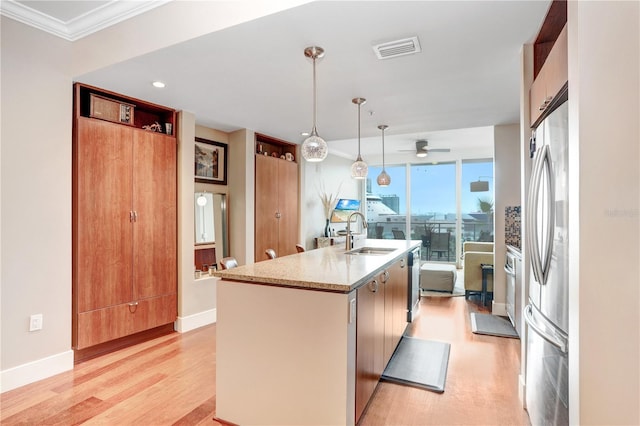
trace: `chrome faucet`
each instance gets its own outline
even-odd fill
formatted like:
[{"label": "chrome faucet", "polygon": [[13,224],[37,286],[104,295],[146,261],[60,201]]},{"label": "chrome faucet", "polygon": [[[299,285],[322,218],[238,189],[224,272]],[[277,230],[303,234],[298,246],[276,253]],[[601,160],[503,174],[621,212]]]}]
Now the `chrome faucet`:
[{"label": "chrome faucet", "polygon": [[365,217],[361,212],[357,211],[355,211],[348,216],[347,222],[347,226],[346,241],[345,250],[349,250],[353,249],[353,244],[351,232],[350,227],[351,222],[351,218],[355,215],[359,215],[362,219],[363,228],[367,228],[367,223],[365,219]]}]

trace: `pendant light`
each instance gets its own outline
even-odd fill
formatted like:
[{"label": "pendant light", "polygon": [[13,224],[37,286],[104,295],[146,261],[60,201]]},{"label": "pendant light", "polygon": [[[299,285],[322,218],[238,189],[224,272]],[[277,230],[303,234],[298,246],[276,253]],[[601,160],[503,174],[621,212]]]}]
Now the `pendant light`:
[{"label": "pendant light", "polygon": [[379,125],[378,127],[382,132],[382,157],[383,167],[381,172],[377,178],[377,184],[382,187],[386,187],[390,185],[391,179],[389,175],[385,170],[384,149],[384,133],[388,126],[386,125]]},{"label": "pendant light", "polygon": [[308,162],[320,162],[326,158],[328,151],[327,142],[318,135],[316,127],[316,59],[324,56],[324,49],[316,46],[308,47],[304,50],[304,55],[313,60],[313,126],[310,135],[303,141],[301,149],[302,155]]},{"label": "pendant light", "polygon": [[362,104],[366,103],[366,99],[362,98],[356,98],[352,99],[353,103],[358,105],[358,156],[356,160],[351,167],[351,174],[352,178],[357,179],[366,179],[368,172],[368,167],[366,163],[362,160],[360,150],[360,110]]}]

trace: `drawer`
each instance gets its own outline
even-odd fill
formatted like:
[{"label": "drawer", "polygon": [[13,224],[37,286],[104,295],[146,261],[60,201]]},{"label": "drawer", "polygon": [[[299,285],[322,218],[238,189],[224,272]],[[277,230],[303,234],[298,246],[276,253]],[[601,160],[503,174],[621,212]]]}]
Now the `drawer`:
[{"label": "drawer", "polygon": [[170,294],[146,299],[136,302],[117,305],[101,309],[79,313],[77,319],[77,333],[75,349],[83,349],[112,340],[173,322],[177,317],[177,301],[176,294]]}]

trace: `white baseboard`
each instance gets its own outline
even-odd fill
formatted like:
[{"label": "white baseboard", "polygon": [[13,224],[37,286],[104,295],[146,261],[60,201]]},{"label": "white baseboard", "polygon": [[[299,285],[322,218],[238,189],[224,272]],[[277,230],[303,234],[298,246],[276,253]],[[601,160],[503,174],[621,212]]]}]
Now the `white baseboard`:
[{"label": "white baseboard", "polygon": [[215,323],[217,320],[217,311],[215,308],[210,310],[205,311],[195,314],[184,317],[178,317],[175,323],[175,330],[181,333],[187,332],[203,326]]},{"label": "white baseboard", "polygon": [[507,316],[506,305],[505,303],[496,303],[494,300],[492,303],[492,312],[490,312],[494,315],[503,316]]},{"label": "white baseboard", "polygon": [[518,377],[518,395],[524,409],[526,409],[526,387],[524,375],[520,374]]},{"label": "white baseboard", "polygon": [[0,372],[0,393],[8,391],[55,375],[70,370],[74,369],[74,352],[70,350],[65,352],[17,366]]}]

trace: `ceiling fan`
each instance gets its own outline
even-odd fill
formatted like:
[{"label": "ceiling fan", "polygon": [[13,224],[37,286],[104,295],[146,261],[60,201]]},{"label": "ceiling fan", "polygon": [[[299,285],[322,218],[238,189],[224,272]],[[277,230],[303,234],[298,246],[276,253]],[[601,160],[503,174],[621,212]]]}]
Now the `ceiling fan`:
[{"label": "ceiling fan", "polygon": [[[420,139],[415,142],[416,147],[415,150],[416,156],[421,157],[426,157],[429,152],[450,152],[450,148],[429,148],[427,139]],[[403,150],[399,150],[399,152],[414,152],[414,149],[405,149]]]}]

